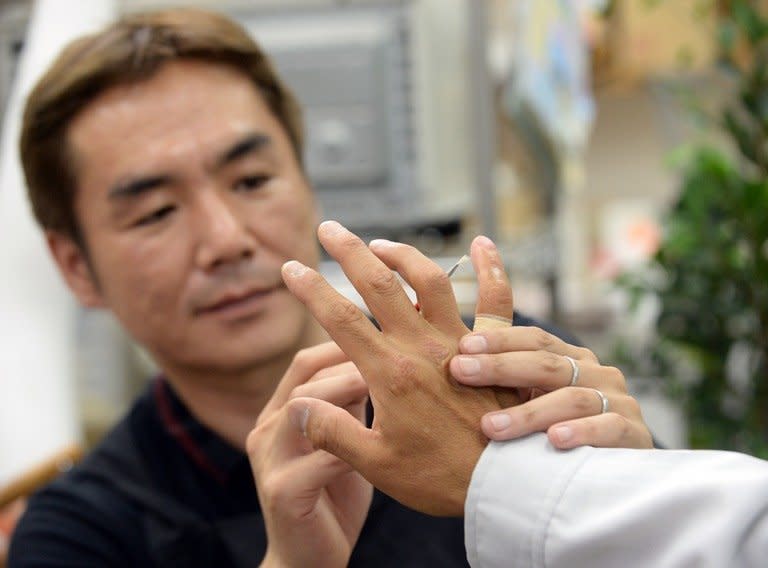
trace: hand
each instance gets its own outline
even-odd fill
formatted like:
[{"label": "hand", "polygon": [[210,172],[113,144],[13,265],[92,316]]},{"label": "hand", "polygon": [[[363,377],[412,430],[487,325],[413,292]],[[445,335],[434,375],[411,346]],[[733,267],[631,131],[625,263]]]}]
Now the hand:
[{"label": "hand", "polygon": [[[503,408],[493,390],[460,386],[448,372],[449,361],[458,351],[458,340],[469,331],[460,318],[450,281],[443,270],[412,247],[378,240],[367,247],[361,240],[335,222],[325,222],[317,230],[321,242],[330,255],[336,259],[380,325],[380,332],[355,305],[336,292],[318,273],[294,261],[283,266],[283,277],[290,290],[301,300],[357,366],[368,385],[375,416],[370,430],[334,405],[308,398],[294,399],[288,405],[300,430],[305,432],[314,445],[342,458],[379,488],[411,508],[438,515],[462,515],[469,480],[476,463],[488,441],[477,428],[482,414]],[[512,298],[498,253],[489,239],[477,238],[472,245],[473,260],[486,271],[482,277],[498,285],[490,287],[487,306],[500,306],[505,313],[490,311],[493,315],[511,318]],[[421,310],[417,313],[391,269],[395,269],[415,289]]]},{"label": "hand", "polygon": [[[638,402],[628,394],[625,378],[617,368],[602,365],[590,350],[573,346],[538,328],[510,327],[471,334],[461,339],[460,346],[462,354],[451,361],[450,367],[454,377],[464,385],[481,386],[491,385],[521,389],[529,394],[524,404],[488,414],[482,418],[482,431],[492,440],[505,440],[522,437],[536,431],[546,431],[552,444],[562,450],[583,445],[605,447],[652,448],[652,436],[644,422]],[[602,414],[602,399],[594,389],[599,390],[608,400],[609,412]],[[566,356],[571,357],[579,370],[575,386],[569,386],[576,370]]]},{"label": "hand", "polygon": [[334,343],[326,343],[298,353],[248,437],[246,445],[265,521],[268,544],[263,566],[346,566],[366,518],[372,497],[372,487],[345,462],[322,450],[315,450],[291,422],[285,404],[295,397],[316,397],[332,405],[362,427],[365,422],[365,404],[367,400],[367,387],[354,366]]},{"label": "hand", "polygon": [[0,509],[0,566],[4,566],[7,559],[8,548],[11,536],[16,524],[24,512],[26,507],[26,499],[22,498],[17,498]]}]

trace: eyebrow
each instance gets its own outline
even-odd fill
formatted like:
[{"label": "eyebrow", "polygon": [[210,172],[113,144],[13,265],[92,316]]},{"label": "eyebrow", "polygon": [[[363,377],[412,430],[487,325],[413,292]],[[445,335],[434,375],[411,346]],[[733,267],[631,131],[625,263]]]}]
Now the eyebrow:
[{"label": "eyebrow", "polygon": [[170,183],[170,176],[160,175],[123,182],[119,182],[109,190],[108,197],[114,199],[134,197],[148,192],[156,188]]},{"label": "eyebrow", "polygon": [[[259,133],[253,133],[247,135],[219,155],[215,162],[214,169],[219,169],[249,154],[258,152],[270,147],[272,141],[269,136]],[[108,197],[112,199],[132,198],[149,192],[157,188],[171,183],[172,179],[170,175],[156,175],[117,183],[109,190]]]},{"label": "eyebrow", "polygon": [[246,136],[220,155],[215,164],[216,169],[220,168],[249,154],[258,152],[268,148],[272,142],[271,138],[265,134],[257,133],[253,133]]}]

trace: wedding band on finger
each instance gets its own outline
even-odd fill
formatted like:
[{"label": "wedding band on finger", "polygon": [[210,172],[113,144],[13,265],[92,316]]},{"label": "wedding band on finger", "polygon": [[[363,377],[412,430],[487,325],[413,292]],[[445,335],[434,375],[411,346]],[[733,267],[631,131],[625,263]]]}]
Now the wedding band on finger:
[{"label": "wedding band on finger", "polygon": [[576,361],[572,357],[565,355],[564,357],[568,360],[571,366],[572,370],[571,380],[570,381],[569,386],[573,386],[577,383],[580,373],[580,369]]},{"label": "wedding band on finger", "polygon": [[600,390],[593,388],[591,389],[600,397],[601,403],[601,410],[600,414],[604,414],[608,412],[610,407],[608,399]]}]

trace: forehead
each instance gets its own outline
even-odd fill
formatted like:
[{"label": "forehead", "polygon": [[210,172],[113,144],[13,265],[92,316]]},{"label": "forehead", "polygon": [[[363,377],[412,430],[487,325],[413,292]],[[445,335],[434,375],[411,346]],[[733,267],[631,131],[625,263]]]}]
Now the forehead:
[{"label": "forehead", "polygon": [[286,134],[253,83],[242,73],[225,65],[191,61],[179,61],[166,64],[147,80],[134,84],[117,86],[107,90],[90,103],[73,121],[68,131],[68,141],[79,175],[87,175],[96,165],[100,169],[129,170],[139,167],[144,168],[177,157],[191,160],[216,151],[236,138],[250,132],[264,133],[272,138],[277,151],[290,151]]}]

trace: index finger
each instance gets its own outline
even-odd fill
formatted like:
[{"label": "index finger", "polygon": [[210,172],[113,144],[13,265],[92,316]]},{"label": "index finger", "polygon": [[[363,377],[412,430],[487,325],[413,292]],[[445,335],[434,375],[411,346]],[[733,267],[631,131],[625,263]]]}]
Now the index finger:
[{"label": "index finger", "polygon": [[325,221],[318,227],[318,236],[323,247],[339,264],[347,277],[363,299],[383,331],[400,330],[422,330],[425,323],[413,306],[402,285],[390,268],[372,252],[362,240],[335,221]]},{"label": "index finger", "polygon": [[499,354],[509,352],[536,351],[547,351],[555,354],[572,357],[572,359],[598,362],[597,357],[588,349],[569,344],[558,337],[538,327],[526,326],[512,326],[501,329],[490,329],[477,333],[468,334],[461,339],[459,345],[460,352],[466,354]]},{"label": "index finger", "polygon": [[384,353],[381,333],[357,306],[338,292],[316,271],[296,261],[289,261],[282,266],[282,275],[287,287],[305,306],[341,349],[358,367],[364,376],[375,369],[365,367],[366,362],[377,362]]}]

